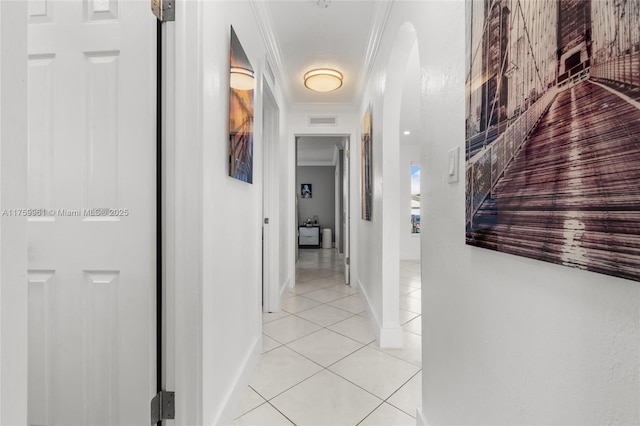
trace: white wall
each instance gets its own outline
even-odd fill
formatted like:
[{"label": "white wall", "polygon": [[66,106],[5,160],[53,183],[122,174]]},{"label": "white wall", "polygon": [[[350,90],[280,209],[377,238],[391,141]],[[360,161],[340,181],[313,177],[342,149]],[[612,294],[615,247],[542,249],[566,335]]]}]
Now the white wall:
[{"label": "white wall", "polygon": [[[203,35],[203,111],[203,199],[203,307],[203,402],[205,424],[223,424],[233,413],[224,411],[226,402],[234,402],[230,392],[237,389],[239,384],[249,379],[244,376],[253,356],[261,351],[261,270],[262,244],[261,240],[262,222],[262,97],[260,91],[256,90],[254,104],[254,180],[253,185],[228,177],[228,89],[229,25],[233,26],[260,82],[266,51],[261,35],[257,29],[251,6],[248,2],[205,2],[202,9]],[[274,89],[273,93],[279,106],[283,104],[279,91]],[[234,200],[227,204],[222,200]]]},{"label": "white wall", "polygon": [[413,234],[411,231],[411,165],[419,165],[420,161],[420,146],[402,145],[400,149],[400,157],[399,178],[400,186],[398,191],[399,199],[399,217],[400,259],[407,260],[416,260],[420,259],[420,234]]},{"label": "white wall", "polygon": [[[465,14],[463,1],[429,1],[425,2],[395,2],[385,33],[383,45],[388,45],[406,21],[416,28],[422,71],[422,187],[424,208],[422,213],[423,413],[428,424],[640,424],[640,283],[467,246],[464,241],[464,175],[455,185],[447,182],[447,152],[464,144],[465,88]],[[380,112],[374,108],[374,126],[380,122]],[[376,244],[367,238],[358,239],[360,245]],[[389,57],[389,51],[382,48],[379,58]],[[381,207],[375,205],[374,219]]]},{"label": "white wall", "polygon": [[[358,129],[358,120],[356,112],[353,106],[345,104],[292,104],[289,108],[288,116],[289,131],[290,137],[305,136],[350,135]],[[310,126],[308,120],[310,115],[317,116],[337,116],[336,125],[328,126]]]},{"label": "white wall", "polygon": [[[178,19],[175,24],[176,134],[175,144],[169,142],[175,161],[173,175],[174,187],[168,186],[170,204],[167,219],[173,229],[169,246],[176,248],[167,262],[170,298],[176,299],[169,318],[175,322],[175,352],[167,357],[174,362],[175,370],[169,377],[168,388],[176,389],[178,424],[230,424],[238,402],[244,391],[261,349],[262,197],[263,152],[262,145],[262,76],[267,52],[251,2],[221,1],[176,2]],[[250,184],[228,177],[229,33],[232,25],[256,73],[257,88],[254,101],[254,182]],[[280,129],[286,129],[286,110],[279,87],[271,89],[280,108]],[[283,154],[280,163],[286,170],[290,168],[287,156]],[[282,248],[285,253],[294,247],[290,244]],[[279,270],[292,271],[292,266],[287,265]]]},{"label": "white wall", "polygon": [[331,166],[298,166],[297,179],[296,187],[299,192],[302,184],[312,184],[312,198],[307,199],[299,197],[300,222],[309,218],[313,219],[314,214],[319,216],[319,223],[322,229],[329,228],[332,230],[332,240],[335,235],[335,167]]},{"label": "white wall", "polygon": [[368,85],[359,109],[359,117],[363,116],[368,107],[372,106],[373,140],[373,207],[371,222],[359,219],[361,210],[360,189],[361,182],[360,133],[358,133],[357,156],[352,157],[352,165],[358,175],[356,184],[352,191],[357,203],[352,212],[352,221],[357,249],[356,262],[352,269],[352,277],[360,288],[379,344],[383,347],[401,347],[403,343],[403,333],[399,323],[399,292],[400,224],[401,185],[400,172],[401,157],[400,152],[400,132],[402,95],[407,67],[411,51],[415,44],[415,33],[411,27],[404,27],[400,33],[397,28],[390,30],[386,27]]},{"label": "white wall", "polygon": [[[372,158],[373,202],[370,222],[362,219],[362,174],[361,145],[362,129],[360,128],[351,142],[350,173],[352,177],[351,186],[351,270],[351,283],[359,288],[366,305],[372,327],[379,342],[380,341],[382,322],[382,250],[383,242],[382,238],[381,197],[381,150],[382,146],[380,126],[381,118],[380,102],[373,104],[372,119],[373,130],[372,139]],[[358,114],[357,123],[361,123],[366,107]]]}]

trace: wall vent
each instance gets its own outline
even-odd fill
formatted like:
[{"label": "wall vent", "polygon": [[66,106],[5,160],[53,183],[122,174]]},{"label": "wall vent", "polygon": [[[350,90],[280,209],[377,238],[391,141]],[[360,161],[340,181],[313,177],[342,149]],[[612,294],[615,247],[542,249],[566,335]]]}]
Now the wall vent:
[{"label": "wall vent", "polygon": [[314,127],[323,126],[336,126],[337,124],[337,117],[335,116],[309,116],[309,126],[316,126]]}]

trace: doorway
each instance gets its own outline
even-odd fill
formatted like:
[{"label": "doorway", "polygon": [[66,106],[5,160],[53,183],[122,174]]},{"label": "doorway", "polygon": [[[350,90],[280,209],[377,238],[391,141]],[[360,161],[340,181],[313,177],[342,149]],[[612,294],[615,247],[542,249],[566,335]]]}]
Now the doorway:
[{"label": "doorway", "polygon": [[[296,140],[296,228],[300,234],[299,227],[304,226],[304,235],[309,241],[302,241],[298,236],[295,245],[299,248],[310,248],[335,249],[344,266],[344,283],[349,284],[349,135],[297,135]],[[309,222],[312,228],[317,228],[317,238],[313,230],[306,229]],[[306,236],[311,232],[313,238]]]},{"label": "doorway", "polygon": [[421,169],[420,164],[421,151],[420,125],[420,90],[420,68],[418,46],[416,42],[410,50],[404,71],[403,84],[400,108],[399,134],[400,162],[399,188],[398,192],[400,199],[399,221],[400,239],[400,261],[408,260],[415,261],[420,260],[421,193],[420,186]]},{"label": "doorway", "polygon": [[29,147],[27,191],[28,208],[44,210],[44,215],[28,218],[28,423],[49,425],[74,424],[149,424],[149,406],[157,387],[156,298],[156,20],[144,2],[68,2],[46,1],[29,3],[28,50],[28,107]]}]

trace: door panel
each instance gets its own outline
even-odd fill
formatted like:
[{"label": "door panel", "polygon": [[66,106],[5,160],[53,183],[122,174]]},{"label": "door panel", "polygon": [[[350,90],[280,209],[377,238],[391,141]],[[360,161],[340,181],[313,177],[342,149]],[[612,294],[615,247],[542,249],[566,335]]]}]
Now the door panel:
[{"label": "door panel", "polygon": [[263,80],[263,133],[264,137],[263,162],[263,217],[268,219],[269,224],[263,224],[263,312],[276,312],[280,310],[280,297],[281,291],[280,284],[280,255],[278,247],[281,243],[282,233],[277,232],[280,228],[279,178],[278,161],[278,123],[279,111],[276,101],[265,80]]},{"label": "door panel", "polygon": [[156,389],[155,258],[155,21],[147,2],[110,0],[50,1],[29,2],[29,119],[28,208],[46,209],[47,215],[28,218],[29,264],[29,425],[140,425],[149,423],[149,403]]}]

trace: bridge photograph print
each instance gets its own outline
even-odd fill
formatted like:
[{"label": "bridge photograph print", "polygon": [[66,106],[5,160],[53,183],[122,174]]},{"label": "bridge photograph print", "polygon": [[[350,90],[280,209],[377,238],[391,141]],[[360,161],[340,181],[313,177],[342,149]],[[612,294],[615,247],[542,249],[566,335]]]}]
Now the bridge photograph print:
[{"label": "bridge photograph print", "polygon": [[640,281],[640,0],[612,1],[589,0],[537,1],[507,0],[468,1],[466,11],[466,53],[467,57],[466,104],[466,244],[633,280]]}]

